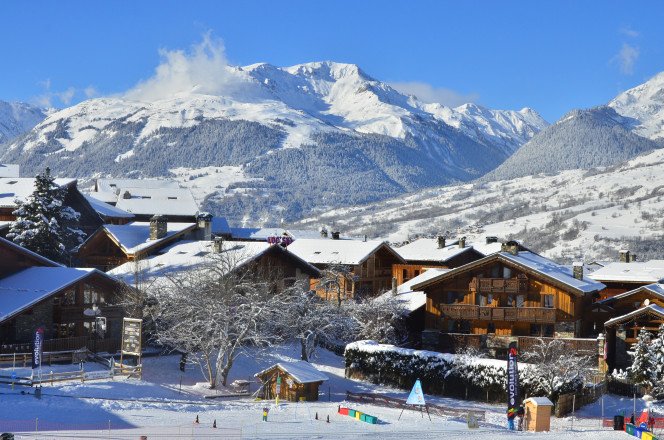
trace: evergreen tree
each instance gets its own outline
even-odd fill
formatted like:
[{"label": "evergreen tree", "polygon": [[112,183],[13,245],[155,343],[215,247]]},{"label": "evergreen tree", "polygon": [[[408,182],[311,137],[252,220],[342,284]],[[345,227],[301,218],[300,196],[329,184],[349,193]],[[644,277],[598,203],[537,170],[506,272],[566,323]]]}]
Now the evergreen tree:
[{"label": "evergreen tree", "polygon": [[651,350],[651,338],[650,333],[643,328],[639,333],[637,341],[633,348],[634,353],[632,366],[628,368],[628,376],[636,385],[640,385],[650,389],[654,383],[655,379],[653,374],[655,368],[653,356]]},{"label": "evergreen tree", "polygon": [[81,243],[85,234],[76,228],[80,214],[70,207],[64,206],[63,202],[66,194],[66,190],[56,185],[50,173],[50,168],[46,168],[45,172],[36,176],[34,192],[24,201],[17,200],[18,208],[12,213],[18,217],[12,224],[7,237],[15,243],[30,250],[53,260],[63,262],[67,262],[67,251],[65,243]]},{"label": "evergreen tree", "polygon": [[664,398],[664,324],[662,324],[659,329],[657,337],[653,341],[651,345],[651,349],[654,366],[653,374],[655,383],[652,393],[656,398],[660,399]]}]

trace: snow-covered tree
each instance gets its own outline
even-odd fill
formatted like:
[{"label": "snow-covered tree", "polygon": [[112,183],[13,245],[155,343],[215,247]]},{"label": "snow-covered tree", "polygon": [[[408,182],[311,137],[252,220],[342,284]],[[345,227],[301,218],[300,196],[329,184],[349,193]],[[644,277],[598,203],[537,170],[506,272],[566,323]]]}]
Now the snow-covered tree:
[{"label": "snow-covered tree", "polygon": [[402,344],[407,338],[407,330],[405,325],[404,318],[406,316],[404,307],[402,303],[399,299],[392,296],[379,296],[381,297],[366,299],[355,299],[344,304],[349,316],[351,316],[355,324],[355,329],[353,334],[354,340],[368,339],[389,344]]},{"label": "snow-covered tree", "polygon": [[577,384],[581,384],[593,366],[594,356],[582,356],[567,348],[563,340],[540,338],[528,351],[523,353],[523,359],[527,362],[535,365],[535,369],[527,372],[531,373],[527,380],[538,383],[532,386],[538,388],[547,393],[550,398],[558,393],[572,391],[562,388]]},{"label": "snow-covered tree", "polygon": [[656,381],[651,394],[659,399],[664,399],[664,323],[659,328],[657,337],[652,341],[651,350],[654,366],[653,376]]},{"label": "snow-covered tree", "polygon": [[24,201],[17,200],[18,208],[12,213],[18,217],[11,225],[7,238],[20,245],[39,254],[56,261],[67,262],[67,243],[81,244],[85,234],[77,228],[80,214],[70,207],[63,205],[66,190],[56,185],[50,173],[50,168],[46,168],[45,172],[36,176],[34,192]]},{"label": "snow-covered tree", "polygon": [[654,371],[655,367],[651,350],[651,334],[646,330],[642,328],[638,335],[637,341],[633,348],[633,361],[628,370],[628,376],[635,384],[650,388],[654,382]]},{"label": "snow-covered tree", "polygon": [[353,274],[349,266],[337,263],[331,264],[321,272],[321,277],[318,282],[319,286],[323,287],[327,298],[336,298],[338,307],[340,307],[344,298],[343,291],[346,285],[353,283]]}]

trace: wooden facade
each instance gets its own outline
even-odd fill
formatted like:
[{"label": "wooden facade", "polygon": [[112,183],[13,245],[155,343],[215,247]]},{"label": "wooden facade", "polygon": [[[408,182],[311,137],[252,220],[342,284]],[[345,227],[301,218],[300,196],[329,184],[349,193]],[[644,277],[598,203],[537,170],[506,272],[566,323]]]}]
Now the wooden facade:
[{"label": "wooden facade", "polygon": [[449,333],[492,334],[499,336],[524,336],[577,337],[582,336],[582,324],[583,310],[592,300],[592,296],[553,280],[536,271],[495,254],[479,261],[442,275],[413,289],[423,288],[427,295],[425,325],[425,330]]},{"label": "wooden facade", "polygon": [[[330,300],[337,300],[339,288],[342,299],[358,297],[375,297],[392,288],[393,265],[402,264],[403,260],[384,244],[372,253],[359,264],[355,265],[345,265],[347,271],[343,274],[339,274],[337,283],[325,283],[318,279],[311,280],[311,287],[320,297]],[[324,273],[330,268],[329,264],[312,264]]]}]

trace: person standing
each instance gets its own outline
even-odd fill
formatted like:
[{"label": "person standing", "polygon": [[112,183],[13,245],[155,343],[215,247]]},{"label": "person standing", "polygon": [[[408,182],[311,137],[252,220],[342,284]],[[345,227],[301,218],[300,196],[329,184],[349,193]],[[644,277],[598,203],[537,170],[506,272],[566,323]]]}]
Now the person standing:
[{"label": "person standing", "polygon": [[518,409],[517,410],[517,417],[518,421],[517,430],[519,431],[523,431],[524,426],[523,426],[525,411],[523,405],[520,405]]}]

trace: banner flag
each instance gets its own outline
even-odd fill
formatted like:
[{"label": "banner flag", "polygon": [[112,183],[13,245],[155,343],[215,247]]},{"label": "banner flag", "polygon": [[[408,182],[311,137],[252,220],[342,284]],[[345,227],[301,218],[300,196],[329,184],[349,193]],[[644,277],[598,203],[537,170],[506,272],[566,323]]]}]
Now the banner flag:
[{"label": "banner flag", "polygon": [[421,383],[419,379],[417,379],[407,399],[406,403],[412,405],[418,405],[422,406],[426,405],[422,388]]},{"label": "banner flag", "polygon": [[39,327],[35,332],[33,344],[32,369],[35,369],[40,367],[42,363],[43,344],[44,338],[44,327]]},{"label": "banner flag", "polygon": [[516,342],[510,342],[508,350],[507,371],[508,408],[508,418],[511,413],[515,416],[520,402],[519,393],[519,384],[517,360],[517,354],[518,354]]}]

